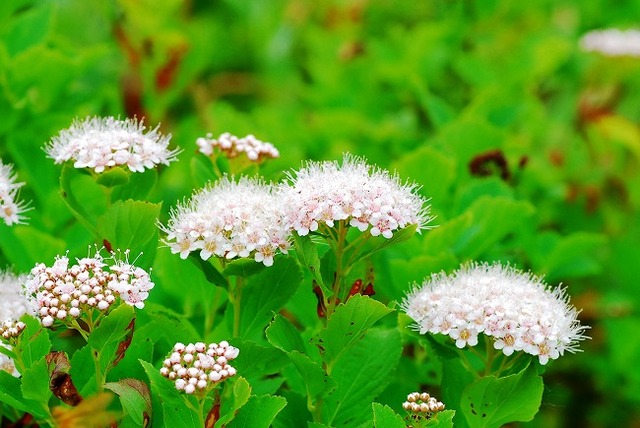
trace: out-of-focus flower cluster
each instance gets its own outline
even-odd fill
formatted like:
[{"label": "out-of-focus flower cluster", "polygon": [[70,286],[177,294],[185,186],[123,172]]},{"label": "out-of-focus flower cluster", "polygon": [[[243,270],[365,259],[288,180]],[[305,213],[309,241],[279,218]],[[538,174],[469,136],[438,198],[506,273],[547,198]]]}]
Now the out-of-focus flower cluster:
[{"label": "out-of-focus flower cluster", "polygon": [[25,277],[17,276],[9,272],[0,272],[0,336],[5,339],[9,339],[18,336],[25,327],[25,324],[18,320],[25,314],[35,314],[35,310],[33,302],[29,301],[25,295],[21,284]]},{"label": "out-of-focus flower cluster", "polygon": [[110,259],[114,262],[110,267],[98,252],[95,256],[78,259],[76,264],[70,266],[69,258],[65,256],[57,257],[53,265],[49,267],[42,263],[35,266],[25,281],[26,292],[37,302],[37,312],[43,326],[49,327],[57,320],[65,321],[96,310],[105,312],[120,300],[127,304],[142,308],[146,299],[154,285],[146,271],[121,260],[117,260],[114,254]]},{"label": "out-of-focus flower cluster", "polygon": [[420,231],[431,219],[425,199],[417,193],[418,186],[410,183],[403,184],[397,176],[371,166],[359,158],[346,155],[341,165],[336,162],[310,162],[303,168],[290,176],[291,185],[281,187],[289,225],[301,236],[317,230],[321,223],[333,228],[335,222],[344,220],[361,231],[368,230],[374,236],[381,235],[390,239],[395,231],[410,225],[417,225]]},{"label": "out-of-focus flower cluster", "polygon": [[549,359],[556,359],[566,351],[576,352],[577,342],[584,339],[584,330],[577,318],[578,311],[571,306],[564,290],[560,288],[550,290],[540,278],[500,264],[471,264],[448,276],[443,273],[434,275],[406,297],[403,303],[403,308],[409,316],[417,322],[417,328],[421,334],[431,333],[448,335],[455,340],[457,347],[476,346],[480,332],[494,339],[493,346],[508,356],[517,351],[522,351],[538,357],[541,364],[546,364]]},{"label": "out-of-focus flower cluster", "polygon": [[22,201],[17,200],[19,188],[25,184],[21,182],[16,182],[16,175],[13,171],[13,166],[10,164],[4,164],[0,159],[0,218],[4,221],[7,226],[23,223],[26,218],[23,213],[28,210],[28,204]]},{"label": "out-of-focus flower cluster", "polygon": [[160,373],[165,377],[174,382],[175,388],[188,394],[192,394],[198,391],[207,391],[213,386],[227,378],[234,376],[237,370],[228,363],[238,356],[240,350],[232,346],[226,341],[208,344],[201,342],[191,344],[176,343],[171,354],[164,361]]},{"label": "out-of-focus flower cluster", "polygon": [[439,412],[445,410],[445,405],[429,394],[425,392],[421,393],[417,392],[409,393],[406,400],[403,404],[403,408],[409,412],[422,414]]},{"label": "out-of-focus flower cluster", "polygon": [[219,149],[229,158],[234,158],[244,153],[251,162],[260,162],[266,159],[279,157],[279,152],[271,143],[261,141],[251,134],[241,138],[235,136],[229,133],[223,133],[217,139],[213,139],[212,134],[208,133],[205,138],[200,137],[196,141],[200,152],[205,155],[210,156],[213,154],[215,149]]},{"label": "out-of-focus flower cluster", "polygon": [[640,30],[634,29],[625,30],[613,29],[608,29],[604,30],[595,30],[587,33],[580,39],[580,45],[583,50],[589,52],[597,52],[609,56],[640,56]]},{"label": "out-of-focus flower cluster", "polygon": [[54,159],[55,163],[62,163],[73,159],[75,168],[92,168],[96,173],[100,173],[111,167],[118,166],[127,166],[132,172],[142,172],[146,169],[151,169],[160,164],[167,165],[176,159],[179,149],[168,149],[171,135],[162,136],[157,127],[145,133],[146,127],[135,119],[120,120],[113,117],[89,117],[82,121],[75,120],[70,128],[62,131],[46,145],[45,150],[50,158]]},{"label": "out-of-focus flower cluster", "polygon": [[[15,377],[20,377],[20,374],[17,369],[13,360],[2,352],[0,352],[0,371],[5,371]],[[11,349],[10,346],[0,342],[0,347],[7,349]]]},{"label": "out-of-focus flower cluster", "polygon": [[272,266],[274,255],[279,251],[286,253],[289,247],[289,231],[282,216],[283,206],[270,185],[258,180],[244,177],[237,181],[224,177],[213,186],[197,193],[187,202],[172,211],[168,226],[162,228],[167,234],[166,242],[173,253],[179,253],[184,260],[192,251],[200,251],[201,259],[206,260],[213,256],[229,259],[237,257],[251,257],[267,266]]}]

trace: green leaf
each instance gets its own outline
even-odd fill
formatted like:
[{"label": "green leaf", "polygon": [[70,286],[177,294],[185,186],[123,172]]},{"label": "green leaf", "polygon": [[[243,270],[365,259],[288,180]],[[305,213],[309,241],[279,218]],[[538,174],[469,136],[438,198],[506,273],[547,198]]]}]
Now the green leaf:
[{"label": "green leaf", "polygon": [[143,200],[150,194],[157,182],[158,172],[156,168],[147,169],[143,172],[129,173],[131,172],[125,171],[128,175],[128,180],[120,185],[119,185],[112,189],[111,200],[114,202],[119,200],[124,201],[128,199]]},{"label": "green leaf", "polygon": [[292,391],[284,390],[281,395],[287,400],[287,404],[281,412],[277,416],[273,423],[273,428],[282,428],[303,427],[307,426],[307,422],[313,419],[307,408],[307,399],[301,395]]},{"label": "green leaf", "polygon": [[27,325],[20,335],[17,343],[14,349],[15,353],[19,356],[26,368],[29,368],[33,365],[38,363],[44,359],[51,349],[51,342],[49,338],[49,331],[43,327],[37,319],[31,316],[24,316],[20,319]]},{"label": "green leaf", "polygon": [[274,313],[280,310],[297,290],[302,278],[298,265],[294,260],[287,258],[277,258],[273,266],[249,278],[242,290],[242,303],[240,317],[240,337],[247,338],[263,338],[264,329],[272,318]]},{"label": "green leaf", "polygon": [[282,350],[287,352],[295,350],[304,353],[306,348],[301,335],[291,322],[286,318],[279,314],[276,315],[266,330],[266,335],[269,342],[274,346]]},{"label": "green leaf", "polygon": [[296,368],[302,379],[305,386],[308,401],[311,405],[315,405],[316,399],[324,392],[329,391],[335,387],[335,382],[328,375],[322,367],[305,354],[297,351],[293,351],[288,354],[291,361]]},{"label": "green leaf", "polygon": [[69,373],[77,389],[82,396],[86,396],[91,395],[97,392],[97,387],[95,379],[96,370],[93,356],[94,350],[90,345],[86,345],[75,351],[71,357]]},{"label": "green leaf", "polygon": [[325,296],[329,296],[332,292],[325,284],[322,277],[320,260],[316,245],[309,235],[301,236],[294,232],[293,237],[294,247],[300,263],[309,270],[315,280],[321,288]]},{"label": "green leaf", "polygon": [[523,421],[531,421],[538,411],[541,403],[543,388],[542,378],[538,374],[534,364],[530,364],[527,368],[516,374],[500,378],[489,376],[482,378],[467,386],[462,393],[461,404],[461,410],[471,427],[498,428],[509,422]]},{"label": "green leaf", "polygon": [[260,397],[252,396],[246,404],[242,407],[234,418],[227,426],[230,428],[236,427],[269,428],[276,415],[288,404],[284,397],[265,395]]},{"label": "green leaf", "polygon": [[33,46],[44,42],[49,31],[53,20],[52,5],[43,4],[38,7],[31,8],[17,15],[15,19],[11,21],[11,25],[7,29],[3,29],[3,38],[5,41],[9,55],[13,56]]},{"label": "green leaf", "polygon": [[114,167],[101,173],[96,177],[96,182],[101,185],[107,187],[112,187],[125,184],[129,182],[129,173],[120,167]]},{"label": "green leaf", "polygon": [[122,350],[121,344],[127,340],[132,331],[135,321],[135,312],[132,306],[125,304],[121,304],[104,318],[100,322],[88,338],[88,344],[97,352],[102,372],[105,373],[109,366],[113,365]]},{"label": "green leaf", "polygon": [[202,260],[199,254],[195,253],[189,253],[188,259],[204,274],[206,279],[211,283],[217,286],[222,287],[226,289],[228,288],[228,282],[225,276],[208,261]]},{"label": "green leaf", "polygon": [[0,248],[4,256],[12,263],[16,270],[26,272],[30,270],[35,264],[48,260],[53,260],[56,256],[65,252],[67,248],[66,242],[53,236],[38,230],[34,227],[30,226],[20,226],[20,225],[9,227],[2,222],[0,225]]},{"label": "green leaf", "polygon": [[360,340],[370,327],[383,317],[393,311],[381,303],[367,296],[356,294],[349,299],[346,304],[339,305],[328,321],[324,330],[319,334],[318,345],[324,349],[323,358],[327,366],[328,373],[331,373],[331,368],[337,359],[355,343]]},{"label": "green leaf", "polygon": [[251,394],[251,388],[247,380],[239,376],[231,386],[226,381],[221,396],[220,417],[213,427],[218,428],[223,428],[233,419],[238,410],[248,402]]},{"label": "green leaf", "polygon": [[[203,426],[203,415],[199,415],[195,409],[199,409],[199,405],[195,396],[182,393],[176,389],[174,383],[165,378],[160,374],[159,370],[147,362],[140,360],[140,363],[143,367],[150,381],[153,395],[159,397],[162,409],[162,413],[164,426],[179,428],[191,428],[199,426]],[[187,400],[190,404],[188,407]]]},{"label": "green leaf", "polygon": [[[75,217],[85,225],[90,231],[95,232],[97,224],[97,216],[89,210],[86,204],[80,202],[79,197],[84,201],[87,200],[84,196],[90,193],[90,190],[79,192],[76,190],[84,190],[90,183],[92,179],[75,168],[70,162],[66,162],[63,166],[60,178],[61,195],[64,201]],[[88,200],[92,200],[96,199],[97,193],[93,191],[93,199]]]},{"label": "green leaf", "polygon": [[451,409],[438,412],[433,416],[426,422],[425,427],[432,428],[453,428],[454,424],[453,419],[457,411]]},{"label": "green leaf", "polygon": [[273,393],[282,383],[284,379],[280,375],[282,370],[289,362],[289,360],[284,352],[271,346],[261,346],[252,341],[234,341],[234,346],[241,350],[239,355],[233,363],[239,373],[243,373],[248,382],[253,386],[253,394],[266,394]]},{"label": "green leaf", "polygon": [[[188,318],[169,309],[163,306],[149,302],[138,316],[139,321],[134,334],[150,338],[160,352],[165,353],[169,351],[169,347],[173,347],[176,342],[181,341],[185,343],[194,342],[201,340],[200,334],[193,326]],[[162,340],[168,348],[163,351],[158,345]]]},{"label": "green leaf", "polygon": [[118,395],[123,409],[124,415],[128,415],[137,426],[145,426],[147,421],[151,420],[152,412],[152,406],[150,392],[148,386],[143,382],[137,379],[126,378],[116,382],[105,383],[104,388],[110,390]]},{"label": "green leaf", "polygon": [[33,364],[22,373],[22,390],[24,398],[31,399],[41,404],[45,407],[48,407],[47,403],[53,394],[49,388],[49,375],[47,362],[45,358],[43,358]]},{"label": "green leaf", "polygon": [[24,398],[22,394],[21,383],[20,379],[13,376],[4,370],[0,370],[0,402],[5,403],[14,408],[20,411],[29,412],[34,403]]},{"label": "green leaf", "polygon": [[260,272],[267,268],[263,263],[259,263],[254,260],[250,258],[243,258],[234,260],[227,264],[225,268],[221,273],[226,277],[233,276],[237,276],[245,278]]},{"label": "green leaf", "polygon": [[331,378],[335,381],[336,389],[325,398],[322,409],[323,420],[335,427],[355,427],[363,424],[372,425],[372,415],[371,408],[363,403],[371,403],[391,380],[390,373],[394,372],[400,359],[402,348],[400,334],[397,329],[370,329],[365,337],[339,356],[331,373]]},{"label": "green leaf", "polygon": [[137,258],[135,264],[140,267],[145,268],[152,266],[158,244],[158,231],[157,222],[160,211],[161,204],[154,204],[142,201],[127,200],[115,202],[98,220],[97,232],[101,237],[109,242],[114,250],[119,249],[123,251],[128,249],[133,258]]},{"label": "green leaf", "polygon": [[367,258],[379,251],[407,240],[415,234],[417,230],[417,225],[410,225],[402,229],[395,231],[390,239],[385,238],[381,236],[377,237],[372,237],[370,243],[373,243],[373,248],[366,250],[356,258],[356,262]]},{"label": "green leaf", "polygon": [[377,403],[372,403],[373,413],[373,424],[374,428],[406,428],[407,426],[403,418],[399,415],[392,409],[388,406]]},{"label": "green leaf", "polygon": [[190,161],[190,169],[195,188],[202,188],[214,182],[218,179],[213,170],[213,166],[210,159],[203,155],[194,155]]}]

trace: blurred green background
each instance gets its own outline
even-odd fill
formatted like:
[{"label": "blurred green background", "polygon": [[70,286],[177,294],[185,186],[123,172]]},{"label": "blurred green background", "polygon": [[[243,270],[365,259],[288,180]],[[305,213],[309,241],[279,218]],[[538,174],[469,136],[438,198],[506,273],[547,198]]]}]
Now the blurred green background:
[{"label": "blurred green background", "polygon": [[[170,207],[204,183],[199,175],[195,139],[210,131],[216,136],[226,131],[242,136],[251,133],[279,148],[281,157],[264,165],[262,174],[276,181],[305,159],[340,159],[346,150],[419,183],[431,202],[438,227],[375,259],[378,297],[383,301],[400,300],[410,284],[435,271],[453,269],[466,260],[501,260],[546,276],[548,283],[565,285],[592,338],[583,344],[584,353],[562,357],[548,368],[542,408],[535,421],[519,426],[572,427],[640,427],[640,220],[640,58],[611,58],[579,51],[579,38],[589,29],[638,26],[640,3],[635,0],[603,1],[542,0],[535,2],[484,0],[417,1],[365,0],[217,0],[7,0],[0,2],[0,158],[16,165],[20,181],[28,182],[20,196],[32,201],[30,226],[0,227],[1,264],[23,271],[66,250],[83,254],[92,237],[69,214],[58,193],[59,167],[45,157],[42,145],[77,118],[93,115],[136,116],[172,135],[174,143],[183,148],[179,162],[163,170],[153,200],[163,202],[163,222]],[[169,291],[154,298],[169,301]]]}]

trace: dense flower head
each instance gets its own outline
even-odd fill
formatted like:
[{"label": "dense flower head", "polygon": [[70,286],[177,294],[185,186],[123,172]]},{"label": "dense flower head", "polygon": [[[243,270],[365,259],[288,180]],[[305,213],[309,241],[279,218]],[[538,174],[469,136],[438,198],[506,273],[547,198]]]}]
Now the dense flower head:
[{"label": "dense flower head", "polygon": [[[108,259],[103,258],[99,252],[92,257],[77,259],[76,264],[71,265],[68,256],[58,256],[51,268],[42,263],[37,264],[25,281],[26,291],[37,304],[37,313],[43,326],[48,327],[52,326],[55,320],[64,321],[81,316],[96,310],[105,313],[115,304],[121,301],[136,308],[143,308],[145,301],[154,285],[147,271],[128,263],[128,252],[125,252],[126,260],[118,260],[114,254]],[[113,261],[110,266],[106,261]]]},{"label": "dense flower head", "polygon": [[18,196],[19,188],[23,186],[24,182],[16,182],[16,175],[11,164],[4,164],[0,159],[0,218],[4,221],[7,226],[23,223],[26,218],[23,213],[28,210],[28,204],[18,200]]},{"label": "dense flower head", "polygon": [[258,180],[244,177],[236,181],[225,176],[214,185],[198,192],[187,202],[172,210],[168,226],[160,226],[167,235],[166,242],[173,253],[179,253],[184,260],[192,251],[199,251],[201,259],[206,260],[213,256],[229,259],[237,257],[251,257],[267,266],[272,266],[274,255],[279,251],[286,253],[289,247],[289,231],[282,216],[282,206],[271,185]]},{"label": "dense flower head", "polygon": [[159,126],[145,133],[145,127],[142,120],[130,119],[121,120],[113,117],[88,117],[83,121],[75,120],[70,128],[63,130],[46,145],[45,150],[50,158],[54,159],[55,163],[62,163],[73,159],[75,168],[91,168],[97,173],[101,173],[107,169],[116,166],[126,166],[133,172],[142,172],[146,169],[151,169],[160,164],[167,165],[176,159],[179,149],[169,150],[170,134],[162,135],[159,131]]},{"label": "dense flower head", "polygon": [[538,357],[541,364],[546,364],[549,359],[556,359],[566,351],[576,352],[577,342],[586,338],[583,334],[586,327],[581,326],[577,318],[578,311],[570,305],[565,291],[560,288],[551,289],[539,278],[511,267],[498,264],[469,264],[449,276],[443,273],[433,275],[406,297],[402,307],[410,317],[415,320],[420,333],[444,334],[455,340],[457,347],[474,346],[478,343],[478,336],[481,332],[486,336],[493,338],[493,346],[508,356],[517,351],[522,351]]},{"label": "dense flower head", "polygon": [[407,399],[402,405],[405,410],[414,413],[434,413],[439,412],[445,409],[445,405],[429,394],[425,392],[420,393],[418,392],[415,392],[408,394]]},{"label": "dense flower head", "polygon": [[160,370],[161,375],[174,382],[175,388],[188,394],[192,394],[198,391],[207,391],[220,382],[236,374],[236,369],[228,363],[238,356],[240,350],[230,345],[226,340],[219,343],[206,344],[202,342],[185,344],[181,343],[176,343],[173,350],[163,362],[163,366]]},{"label": "dense flower head", "polygon": [[371,235],[391,238],[395,231],[410,225],[417,225],[418,230],[424,228],[431,219],[425,199],[417,193],[418,185],[410,183],[402,183],[398,176],[369,165],[361,158],[345,155],[342,163],[328,161],[322,162],[310,162],[304,167],[290,176],[291,185],[282,187],[288,221],[293,229],[302,236],[317,230],[322,223],[332,228],[337,221],[348,221],[350,225],[364,232],[368,229]]},{"label": "dense flower head", "polygon": [[583,50],[589,52],[597,52],[609,56],[640,56],[640,30],[634,29],[625,30],[613,29],[607,29],[603,30],[595,30],[587,33],[580,39],[580,45]]},{"label": "dense flower head", "polygon": [[32,302],[28,300],[24,292],[22,284],[24,277],[17,276],[9,272],[0,272],[0,336],[5,339],[9,339],[18,336],[25,327],[25,324],[18,320],[25,314],[35,315],[35,308]]},{"label": "dense flower head", "polygon": [[[5,371],[15,377],[20,377],[20,374],[16,368],[14,361],[11,358],[0,351],[0,371]],[[7,349],[11,349],[10,346],[0,342],[0,347]]]},{"label": "dense flower head", "polygon": [[217,139],[213,139],[212,134],[207,134],[205,138],[198,138],[196,141],[200,152],[208,156],[213,155],[215,148],[221,151],[229,158],[234,158],[244,153],[249,160],[253,162],[260,162],[265,159],[279,157],[279,152],[271,143],[261,141],[251,134],[241,138],[227,132],[220,135]]}]

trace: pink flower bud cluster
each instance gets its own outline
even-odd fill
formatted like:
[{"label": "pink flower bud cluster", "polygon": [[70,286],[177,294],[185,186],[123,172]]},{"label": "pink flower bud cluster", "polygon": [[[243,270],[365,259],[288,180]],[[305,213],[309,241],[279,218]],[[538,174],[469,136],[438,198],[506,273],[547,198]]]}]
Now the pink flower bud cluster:
[{"label": "pink flower bud cluster", "polygon": [[196,142],[201,153],[210,156],[214,153],[214,149],[219,149],[229,158],[234,158],[238,156],[242,153],[245,153],[248,159],[253,162],[260,162],[268,158],[275,158],[279,157],[279,151],[270,143],[259,140],[254,135],[250,134],[242,138],[237,137],[228,133],[221,134],[217,139],[213,139],[212,134],[208,133],[205,138],[198,138]]},{"label": "pink flower bud cluster", "polygon": [[133,172],[142,172],[146,169],[151,169],[160,164],[168,164],[176,159],[179,149],[172,150],[168,148],[171,135],[162,136],[158,130],[159,126],[144,133],[146,127],[135,119],[118,120],[113,117],[87,117],[84,121],[75,120],[70,128],[62,131],[46,145],[45,150],[50,158],[54,159],[55,163],[61,163],[72,160],[75,168],[91,168],[97,173],[103,173],[106,169],[116,166],[126,166]]},{"label": "pink flower bud cluster", "polygon": [[8,272],[0,272],[0,336],[6,340],[18,336],[25,327],[25,324],[18,320],[25,314],[35,314],[35,309],[33,303],[25,296],[21,282],[25,279]]},{"label": "pink flower bud cluster", "polygon": [[341,165],[336,162],[310,162],[303,168],[290,176],[291,185],[282,187],[288,221],[293,229],[302,236],[317,230],[321,223],[333,228],[336,221],[347,221],[350,226],[356,227],[361,231],[369,230],[371,235],[391,238],[394,232],[410,225],[416,225],[420,231],[431,219],[425,199],[417,193],[418,188],[416,184],[402,183],[398,177],[386,171],[370,166],[362,159],[346,155]]},{"label": "pink flower bud cluster", "polygon": [[407,400],[402,405],[405,410],[415,413],[434,413],[442,411],[445,409],[445,405],[434,397],[432,397],[426,392],[421,393],[417,392],[413,392],[407,396]]},{"label": "pink flower bud cluster", "polygon": [[25,218],[22,214],[29,209],[28,204],[22,201],[18,201],[18,194],[19,188],[25,184],[21,182],[16,182],[16,175],[13,171],[13,166],[10,164],[3,164],[0,159],[0,218],[4,221],[7,226],[24,223]]},{"label": "pink flower bud cluster", "polygon": [[455,339],[457,348],[478,345],[478,335],[482,333],[493,340],[493,346],[508,356],[517,351],[522,351],[538,357],[541,364],[545,364],[551,359],[556,359],[566,351],[577,352],[577,342],[586,338],[583,333],[586,328],[580,325],[575,308],[571,306],[564,290],[559,288],[551,290],[541,279],[531,274],[497,264],[469,264],[449,276],[443,273],[434,275],[408,295],[402,305],[406,313],[415,321],[420,334],[443,334]]},{"label": "pink flower bud cluster", "polygon": [[188,394],[193,394],[197,391],[206,391],[220,382],[236,374],[236,369],[228,363],[239,355],[239,350],[231,345],[227,341],[223,341],[218,344],[212,343],[208,345],[202,342],[185,345],[181,343],[176,343],[171,354],[163,361],[163,366],[160,370],[161,375],[174,382],[175,388]]},{"label": "pink flower bud cluster", "polygon": [[147,272],[126,262],[112,258],[115,262],[113,266],[108,266],[102,256],[98,253],[93,257],[78,259],[76,264],[69,267],[69,259],[65,256],[57,257],[53,265],[48,267],[41,263],[34,267],[24,283],[27,291],[37,303],[38,308],[37,312],[43,326],[48,327],[52,326],[55,320],[65,321],[95,311],[107,312],[111,306],[121,301],[139,308],[144,307],[144,302],[154,285]]},{"label": "pink flower bud cluster", "polygon": [[289,247],[289,232],[282,215],[283,207],[270,186],[258,180],[244,177],[236,182],[224,176],[212,187],[206,188],[192,196],[191,200],[173,210],[167,227],[161,226],[167,237],[165,241],[173,253],[178,253],[185,260],[191,251],[199,251],[201,259],[206,260],[213,256],[229,259],[240,257],[251,257],[267,266],[272,266],[274,256],[278,251],[286,253]]}]

